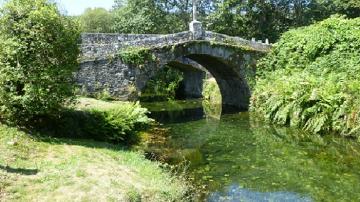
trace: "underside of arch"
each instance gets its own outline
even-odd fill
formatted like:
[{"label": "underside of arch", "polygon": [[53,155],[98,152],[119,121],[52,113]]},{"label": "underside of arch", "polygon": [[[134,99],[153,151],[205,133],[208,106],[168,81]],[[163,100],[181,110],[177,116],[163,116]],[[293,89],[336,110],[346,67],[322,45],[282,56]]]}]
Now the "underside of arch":
[{"label": "underside of arch", "polygon": [[225,109],[233,108],[242,111],[248,110],[250,97],[251,95],[249,87],[245,79],[241,77],[238,72],[236,72],[234,68],[230,65],[218,58],[209,55],[201,54],[192,54],[185,56],[190,59],[195,61],[201,65],[209,71],[213,75],[217,82],[221,91],[223,108]]}]

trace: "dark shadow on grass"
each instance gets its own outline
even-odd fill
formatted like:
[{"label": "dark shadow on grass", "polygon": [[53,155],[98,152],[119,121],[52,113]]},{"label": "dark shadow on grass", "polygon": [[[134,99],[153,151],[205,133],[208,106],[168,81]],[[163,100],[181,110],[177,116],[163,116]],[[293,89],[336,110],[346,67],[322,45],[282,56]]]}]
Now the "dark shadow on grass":
[{"label": "dark shadow on grass", "polygon": [[33,135],[33,136],[36,140],[54,145],[70,145],[81,146],[90,148],[103,149],[107,149],[117,151],[121,151],[130,150],[132,145],[116,143],[111,142],[107,142],[103,140],[99,140],[93,139],[90,136],[89,138],[83,137],[80,138],[76,137],[63,137],[65,138],[60,137],[56,137],[50,136],[46,134],[35,134],[37,135]]},{"label": "dark shadow on grass", "polygon": [[68,109],[62,112],[58,115],[49,115],[39,118],[31,124],[31,129],[26,129],[26,132],[32,135],[35,139],[53,144],[80,144],[89,147],[104,147],[121,148],[123,149],[138,143],[140,139],[137,132],[144,130],[149,126],[145,124],[124,122],[121,117],[118,118],[109,112],[97,111],[84,111]]},{"label": "dark shadow on grass", "polygon": [[117,125],[115,119],[114,123],[108,120],[112,114],[108,114],[108,112],[96,111],[87,111],[68,109],[64,109],[60,114],[52,115],[44,115],[33,120],[26,125],[31,127],[22,126],[20,129],[31,136],[34,140],[56,145],[61,144],[82,146],[92,148],[104,148],[118,151],[129,150],[134,145],[138,144],[140,140],[139,131],[147,130],[150,126],[145,124],[131,123],[131,127],[127,127],[123,125]]},{"label": "dark shadow on grass", "polygon": [[31,169],[17,168],[13,168],[8,166],[4,166],[0,165],[0,170],[2,170],[8,173],[12,173],[24,175],[35,175],[40,171],[37,169]]}]

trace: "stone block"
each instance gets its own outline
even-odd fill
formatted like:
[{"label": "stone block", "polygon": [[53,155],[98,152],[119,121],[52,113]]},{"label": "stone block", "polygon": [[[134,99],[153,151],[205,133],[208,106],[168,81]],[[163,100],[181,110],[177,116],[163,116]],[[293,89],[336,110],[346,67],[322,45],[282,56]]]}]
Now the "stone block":
[{"label": "stone block", "polygon": [[192,21],[189,25],[190,31],[193,35],[194,40],[199,40],[204,38],[205,37],[205,33],[203,29],[202,23],[198,21]]}]

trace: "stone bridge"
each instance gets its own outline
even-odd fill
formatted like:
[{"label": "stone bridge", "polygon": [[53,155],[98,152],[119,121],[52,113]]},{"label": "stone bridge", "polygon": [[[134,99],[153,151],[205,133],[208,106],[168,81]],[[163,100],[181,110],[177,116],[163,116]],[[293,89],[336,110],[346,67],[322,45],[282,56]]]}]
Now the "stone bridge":
[{"label": "stone bridge", "polygon": [[240,110],[248,109],[251,87],[254,81],[256,60],[267,52],[272,47],[267,43],[257,42],[253,40],[246,40],[238,37],[234,37],[203,30],[200,22],[194,21],[190,25],[190,31],[167,35],[131,34],[93,34],[87,33],[83,34],[81,44],[82,54],[79,71],[76,75],[77,82],[83,91],[93,93],[105,90],[115,97],[122,100],[132,100],[137,99],[147,82],[162,68],[167,65],[179,69],[184,72],[184,92],[189,97],[201,97],[202,82],[205,74],[204,70],[210,72],[218,83],[222,96],[222,104],[234,107]]}]

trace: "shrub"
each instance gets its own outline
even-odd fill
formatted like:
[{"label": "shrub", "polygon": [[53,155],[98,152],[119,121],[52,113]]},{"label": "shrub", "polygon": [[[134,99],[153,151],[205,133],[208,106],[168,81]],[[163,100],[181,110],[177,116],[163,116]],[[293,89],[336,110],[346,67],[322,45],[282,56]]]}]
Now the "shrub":
[{"label": "shrub", "polygon": [[40,115],[57,112],[72,94],[73,87],[72,82],[73,78],[72,73],[77,66],[77,59],[79,51],[77,44],[79,37],[79,32],[76,24],[61,15],[57,9],[56,5],[45,0],[9,0],[0,11],[0,118],[8,122],[19,124]]},{"label": "shrub", "polygon": [[257,83],[251,99],[251,110],[259,113],[267,120],[274,123],[299,127],[312,132],[321,134],[333,132],[346,136],[360,137],[360,18],[349,20],[339,16],[335,16],[324,21],[311,26],[292,30],[284,34],[270,54],[262,60],[258,66],[258,74]]},{"label": "shrub", "polygon": [[176,96],[176,92],[178,89],[184,77],[183,72],[169,66],[167,66],[162,69],[151,79],[147,82],[147,84],[142,92],[140,99],[142,101],[155,101],[174,100]]},{"label": "shrub", "polygon": [[130,144],[137,140],[136,133],[140,130],[145,129],[153,120],[147,117],[148,110],[146,108],[142,108],[139,103],[123,103],[120,105],[103,109],[70,110],[65,111],[59,116],[46,116],[41,123],[37,124],[37,129],[44,133],[57,137],[78,138],[88,138],[101,141],[106,141],[116,143]]},{"label": "shrub", "polygon": [[118,53],[118,55],[124,63],[136,65],[140,67],[142,67],[145,63],[150,62],[152,62],[156,60],[156,56],[153,54],[149,48],[139,47],[141,48],[135,47],[129,47],[128,49],[122,50]]},{"label": "shrub", "polygon": [[102,91],[98,92],[95,93],[94,96],[96,99],[104,101],[110,101],[115,99],[111,96],[111,94],[108,89],[103,89]]}]

